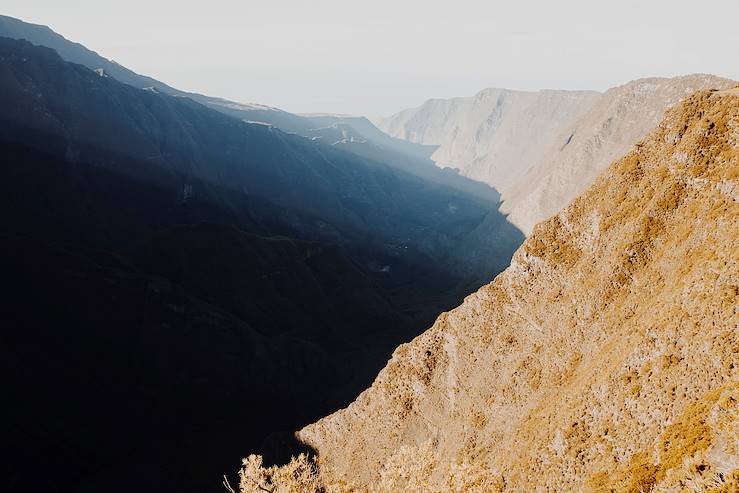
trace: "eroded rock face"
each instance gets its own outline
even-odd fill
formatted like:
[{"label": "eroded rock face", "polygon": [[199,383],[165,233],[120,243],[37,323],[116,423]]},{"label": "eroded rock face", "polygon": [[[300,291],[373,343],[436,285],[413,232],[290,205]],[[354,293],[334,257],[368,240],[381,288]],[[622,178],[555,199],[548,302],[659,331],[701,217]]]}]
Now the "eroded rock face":
[{"label": "eroded rock face", "polygon": [[440,146],[432,156],[438,166],[459,168],[462,175],[490,184],[500,192],[503,200],[502,211],[509,214],[509,220],[529,236],[535,224],[555,214],[589,186],[602,170],[625,153],[661,121],[666,110],[697,90],[731,88],[736,82],[710,75],[695,74],[681,77],[639,79],[611,89],[602,94],[594,91],[553,91],[523,92],[489,88],[472,97],[429,101],[423,105],[377,121],[377,125],[392,136],[418,143]]},{"label": "eroded rock face", "polygon": [[600,175],[588,190],[557,215],[539,225],[515,255],[511,267],[452,311],[440,316],[432,328],[408,344],[400,346],[372,385],[351,406],[299,431],[299,437],[319,452],[322,477],[327,484],[353,484],[362,491],[679,491],[683,487],[706,491],[736,491],[739,471],[739,88],[728,91],[696,93],[670,112],[661,125],[629,153]]},{"label": "eroded rock face", "polygon": [[567,91],[551,90],[528,92],[503,89],[484,89],[472,97],[429,100],[420,107],[406,110],[376,123],[382,130],[395,137],[416,143],[439,146],[432,157],[439,167],[459,168],[461,175],[490,184],[502,193],[517,183],[531,166],[544,160],[551,148],[562,145],[559,134],[565,129],[574,126],[603,96],[595,91]]}]

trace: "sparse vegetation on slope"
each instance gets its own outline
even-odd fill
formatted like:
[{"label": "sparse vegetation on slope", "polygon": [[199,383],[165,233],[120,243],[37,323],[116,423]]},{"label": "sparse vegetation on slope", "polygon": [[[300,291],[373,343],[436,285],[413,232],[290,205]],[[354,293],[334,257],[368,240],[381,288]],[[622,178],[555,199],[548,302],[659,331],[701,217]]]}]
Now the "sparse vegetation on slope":
[{"label": "sparse vegetation on slope", "polygon": [[592,187],[558,215],[537,226],[507,270],[456,309],[439,317],[433,327],[410,343],[399,347],[374,383],[351,406],[299,431],[299,437],[319,452],[320,478],[327,485],[354,483],[353,491],[429,491],[586,491],[601,492],[736,491],[739,472],[739,152],[739,91],[698,92],[670,112],[661,125],[596,180]]}]

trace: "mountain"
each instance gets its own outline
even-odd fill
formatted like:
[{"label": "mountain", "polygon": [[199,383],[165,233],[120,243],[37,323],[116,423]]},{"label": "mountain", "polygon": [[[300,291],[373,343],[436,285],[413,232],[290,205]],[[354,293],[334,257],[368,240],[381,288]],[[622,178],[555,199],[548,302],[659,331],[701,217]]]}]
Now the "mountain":
[{"label": "mountain", "polygon": [[356,491],[570,491],[601,492],[736,491],[739,486],[739,344],[737,302],[739,294],[739,86],[733,90],[698,92],[670,111],[660,125],[626,155],[604,171],[587,190],[555,216],[538,225],[516,253],[510,267],[452,311],[441,315],[430,330],[398,349],[372,385],[351,406],[299,431],[299,437],[318,452],[321,480],[328,485],[356,484]]},{"label": "mountain", "polygon": [[485,182],[500,192],[503,200],[501,210],[509,215],[510,221],[527,234],[531,233],[534,224],[553,215],[588,186],[599,172],[613,160],[622,155],[660,121],[665,110],[696,90],[714,88],[730,88],[734,82],[714,76],[697,74],[683,77],[642,79],[611,89],[603,94],[592,91],[553,91],[523,92],[500,89],[486,89],[473,97],[444,100],[430,100],[423,105],[374,122],[391,136],[418,143],[439,146],[432,157],[438,165],[459,168],[462,175]]},{"label": "mountain", "polygon": [[542,159],[554,142],[556,130],[577,121],[600,96],[594,91],[553,91],[525,92],[500,89],[487,89],[470,98],[433,99],[416,108],[403,111],[386,119],[376,121],[377,125],[391,136],[419,143],[439,146],[432,158],[442,167],[458,168],[463,175],[488,183],[503,193],[525,173],[532,162]]},{"label": "mountain", "polygon": [[559,140],[563,145],[557,149],[552,149],[549,157],[530,168],[526,175],[507,193],[503,209],[510,214],[511,221],[526,231],[530,231],[537,222],[554,214],[582,192],[610,162],[626,153],[634,143],[643,138],[663,117],[666,110],[697,90],[714,88],[723,89],[732,87],[735,82],[709,75],[697,74],[680,77],[640,79],[608,90],[592,108],[574,125],[560,132]]},{"label": "mountain", "polygon": [[246,104],[179,90],[153,78],[138,74],[114,61],[109,60],[80,44],[68,40],[48,27],[24,22],[16,18],[0,15],[0,37],[15,39],[24,39],[34,44],[48,47],[54,50],[66,61],[82,65],[114,78],[119,81],[141,89],[151,88],[169,95],[187,97],[211,108],[239,119],[270,124],[280,128],[287,132],[303,132],[313,127],[311,122],[291,113],[275,108],[259,104]]},{"label": "mountain", "polygon": [[[379,161],[425,179],[457,189],[495,203],[499,202],[499,194],[488,185],[469,179],[449,170],[439,170],[429,158],[436,147],[416,144],[390,137],[378,129],[367,118],[317,114],[300,116],[276,108],[258,104],[245,104],[214,97],[182,91],[150,77],[140,75],[114,62],[103,57],[81,45],[68,40],[48,27],[27,23],[11,17],[0,16],[0,36],[15,39],[24,39],[34,44],[54,49],[63,60],[83,65],[102,75],[112,77],[119,81],[137,88],[157,91],[169,95],[188,98],[222,113],[247,122],[266,124],[290,133],[294,133],[330,144],[340,145],[350,151],[367,158]],[[342,130],[351,132],[356,138],[347,143],[341,135]]]},{"label": "mountain", "polygon": [[481,272],[456,271],[453,254],[492,213],[511,238],[523,238],[487,200],[418,177],[344,149],[222,114],[188,98],[125,84],[106,74],[64,60],[53,50],[24,41],[0,37],[0,151],[4,156],[0,186],[0,245],[3,249],[3,288],[11,293],[0,304],[7,322],[0,334],[4,387],[11,397],[2,434],[17,452],[2,468],[11,487],[18,488],[42,465],[49,473],[41,485],[48,491],[137,490],[221,491],[220,476],[233,470],[234,459],[256,447],[275,459],[297,447],[288,433],[344,405],[369,384],[396,345],[413,337],[441,311],[460,302],[463,284],[488,281],[511,256],[515,245],[478,245],[489,253],[485,280],[476,281]]},{"label": "mountain", "polygon": [[[373,248],[409,261],[421,262],[424,257],[440,260],[464,233],[472,229],[490,212],[494,205],[450,188],[422,180],[375,161],[263,125],[248,124],[213,111],[189,99],[134,88],[79,66],[62,61],[52,50],[5,38],[0,44],[3,71],[0,75],[0,102],[5,110],[0,120],[0,132],[9,141],[41,146],[43,151],[75,161],[96,162],[134,177],[144,177],[153,166],[182,174],[189,193],[207,193],[192,188],[191,179],[260,198],[315,218],[310,224],[295,224],[305,235]],[[146,163],[135,167],[127,162]]]}]

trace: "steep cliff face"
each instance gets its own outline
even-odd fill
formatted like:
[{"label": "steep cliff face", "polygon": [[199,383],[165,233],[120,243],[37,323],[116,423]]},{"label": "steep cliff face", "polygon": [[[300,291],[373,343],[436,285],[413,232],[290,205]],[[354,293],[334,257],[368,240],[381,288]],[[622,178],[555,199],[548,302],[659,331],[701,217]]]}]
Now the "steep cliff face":
[{"label": "steep cliff face", "polygon": [[640,79],[608,90],[592,108],[570,128],[564,128],[557,138],[556,146],[548,151],[546,158],[528,170],[525,176],[506,192],[503,209],[510,214],[510,220],[529,234],[536,223],[556,213],[587,188],[604,168],[625,153],[659,123],[666,110],[697,90],[731,88],[735,82],[710,75],[695,74],[681,77]]},{"label": "steep cliff face", "polygon": [[631,146],[658,124],[667,109],[697,90],[731,88],[736,82],[710,75],[695,74],[681,77],[640,79],[609,90],[603,94],[592,91],[542,91],[533,93],[493,89],[483,90],[474,97],[429,101],[423,105],[377,121],[378,126],[392,136],[423,144],[439,146],[432,157],[438,165],[459,168],[462,175],[490,184],[502,194],[503,203],[502,210],[510,215],[509,220],[528,235],[535,224],[553,215],[589,186],[598,174],[615,159],[625,154]]},{"label": "steep cliff face", "polygon": [[454,310],[439,317],[433,327],[410,343],[400,346],[372,386],[347,408],[301,430],[298,437],[319,451],[321,476],[327,484],[354,484],[359,491],[684,491],[737,491],[739,474],[739,90],[696,93],[671,111],[657,129],[598,177],[588,190],[555,216],[538,226],[516,254],[509,268]]},{"label": "steep cliff face", "polygon": [[530,165],[544,159],[548,150],[557,144],[559,131],[575,124],[602,96],[594,91],[550,91],[526,92],[501,89],[486,89],[471,97],[430,100],[420,107],[403,111],[386,119],[376,121],[379,127],[392,136],[422,144],[439,146],[432,157],[438,166],[458,168],[462,175],[490,184],[502,193],[513,185],[527,172]]}]

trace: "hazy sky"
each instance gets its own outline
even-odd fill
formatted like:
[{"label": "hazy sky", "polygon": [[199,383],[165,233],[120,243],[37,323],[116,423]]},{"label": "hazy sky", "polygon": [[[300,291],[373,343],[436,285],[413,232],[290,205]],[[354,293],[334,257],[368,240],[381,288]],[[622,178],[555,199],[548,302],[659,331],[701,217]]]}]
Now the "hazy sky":
[{"label": "hazy sky", "polygon": [[587,89],[603,89],[639,77],[709,72],[739,80],[739,0],[509,0],[504,2],[492,0],[234,0],[182,1],[128,0],[2,0],[1,13],[44,25],[142,74],[153,76],[178,88],[241,101],[268,104],[296,112],[332,112],[382,115],[420,104],[427,98],[470,95],[485,87]]}]

